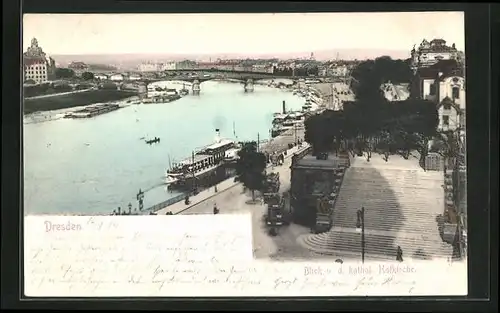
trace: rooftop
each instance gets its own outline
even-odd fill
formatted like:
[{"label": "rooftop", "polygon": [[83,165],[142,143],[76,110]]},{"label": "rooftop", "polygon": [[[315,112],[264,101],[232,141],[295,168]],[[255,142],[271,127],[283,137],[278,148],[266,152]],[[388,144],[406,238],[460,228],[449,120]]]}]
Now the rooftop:
[{"label": "rooftop", "polygon": [[87,68],[88,66],[83,62],[71,62],[68,66],[68,68],[81,69]]},{"label": "rooftop", "polygon": [[207,150],[212,149],[214,149],[220,148],[226,145],[232,144],[235,142],[229,139],[221,139],[220,141],[204,148]]},{"label": "rooftop", "polygon": [[428,67],[418,69],[418,75],[422,78],[430,78],[434,79],[438,77],[439,72],[443,73],[442,77],[451,76],[459,76],[463,77],[463,67],[458,64],[460,63],[455,60],[451,59],[452,60],[441,60],[434,64]]},{"label": "rooftop", "polygon": [[44,58],[46,57],[36,56],[25,56],[23,60],[24,66],[30,66],[36,64],[44,64],[48,61]]},{"label": "rooftop", "polygon": [[194,163],[195,163],[208,159],[212,157],[211,155],[201,155],[195,154],[194,157],[188,158],[180,162],[182,164],[186,165],[190,165]]}]

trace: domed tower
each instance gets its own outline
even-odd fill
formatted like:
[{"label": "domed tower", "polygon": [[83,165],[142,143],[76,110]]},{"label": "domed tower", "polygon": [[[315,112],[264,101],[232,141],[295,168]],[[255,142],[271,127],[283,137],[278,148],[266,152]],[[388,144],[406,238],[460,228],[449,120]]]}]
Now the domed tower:
[{"label": "domed tower", "polygon": [[415,45],[414,45],[411,51],[410,62],[410,66],[412,69],[414,73],[415,73],[418,67],[419,61],[419,52],[415,49]]},{"label": "domed tower", "polygon": [[31,46],[27,48],[25,55],[29,57],[44,57],[45,55],[45,54],[41,48],[40,46],[39,48],[38,42],[36,38],[33,38],[31,41]]},{"label": "domed tower", "polygon": [[420,48],[425,49],[429,49],[430,47],[430,43],[425,39],[424,38],[420,45]]},{"label": "domed tower", "polygon": [[41,83],[45,82],[51,78],[53,68],[54,60],[46,56],[42,49],[38,44],[38,40],[34,37],[31,41],[31,46],[27,48],[26,52],[23,55],[23,63],[24,73],[23,78],[27,81],[33,81],[36,83]]}]

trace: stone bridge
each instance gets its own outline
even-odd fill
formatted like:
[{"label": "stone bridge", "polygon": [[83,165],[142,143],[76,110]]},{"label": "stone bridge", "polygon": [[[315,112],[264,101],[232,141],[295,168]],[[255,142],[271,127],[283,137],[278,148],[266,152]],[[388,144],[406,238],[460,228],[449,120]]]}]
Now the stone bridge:
[{"label": "stone bridge", "polygon": [[225,80],[223,79],[240,81],[243,85],[245,92],[252,92],[254,89],[254,84],[260,80],[287,79],[297,81],[301,77],[296,77],[280,76],[269,73],[246,72],[242,71],[205,70],[173,70],[169,71],[142,73],[144,78],[132,80],[126,78],[123,83],[135,83],[148,85],[148,84],[161,81],[184,81],[190,83],[193,94],[200,94],[200,84],[206,81],[218,79]]},{"label": "stone bridge", "polygon": [[172,71],[154,72],[147,72],[142,74],[147,76],[146,77],[136,81],[148,82],[165,81],[173,80],[191,82],[197,81],[201,83],[209,80],[218,79],[229,79],[238,80],[245,82],[249,80],[258,81],[258,80],[283,79],[297,80],[301,77],[296,77],[280,76],[269,73],[246,72],[240,71],[225,71],[219,70],[215,71],[211,70],[170,70]]},{"label": "stone bridge", "polygon": [[331,81],[334,78],[318,77],[282,76],[270,73],[264,73],[244,71],[218,70],[202,69],[192,69],[188,70],[169,70],[158,72],[145,72],[141,73],[143,77],[140,79],[130,80],[132,79],[125,79],[122,83],[129,83],[147,85],[151,83],[162,81],[183,81],[191,84],[191,87],[193,94],[199,94],[201,89],[200,87],[201,83],[211,80],[232,80],[239,81],[243,84],[244,92],[252,92],[254,89],[254,83],[257,83],[262,80],[272,80],[287,79],[296,82],[302,80],[317,80],[321,82]]}]

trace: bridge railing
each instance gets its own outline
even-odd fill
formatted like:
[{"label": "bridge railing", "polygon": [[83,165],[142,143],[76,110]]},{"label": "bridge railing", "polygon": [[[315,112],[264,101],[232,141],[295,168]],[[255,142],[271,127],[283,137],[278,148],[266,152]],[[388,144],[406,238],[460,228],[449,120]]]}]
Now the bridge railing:
[{"label": "bridge railing", "polygon": [[154,205],[142,211],[143,214],[153,213],[167,207],[176,203],[184,200],[186,196],[186,195],[190,195],[193,193],[191,192],[189,193],[184,193],[174,197],[167,200]]},{"label": "bridge railing", "polygon": [[[185,192],[178,195],[172,198],[166,200],[162,202],[156,204],[141,211],[141,214],[148,214],[152,212],[156,212],[167,207],[179,202],[184,201],[186,196],[190,197],[195,195],[196,194],[192,191],[188,192]],[[209,187],[198,187],[197,192],[198,193],[207,189],[209,189]]]}]

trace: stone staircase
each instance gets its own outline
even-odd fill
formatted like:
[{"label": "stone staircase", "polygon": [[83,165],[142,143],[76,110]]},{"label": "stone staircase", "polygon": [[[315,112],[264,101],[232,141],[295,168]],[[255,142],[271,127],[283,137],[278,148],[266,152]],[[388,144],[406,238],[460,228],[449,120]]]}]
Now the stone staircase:
[{"label": "stone staircase", "polygon": [[329,232],[315,235],[304,235],[298,238],[299,244],[318,253],[346,257],[361,254],[361,233],[356,230],[357,212],[361,207],[365,207],[365,259],[395,259],[397,246],[401,246],[404,258],[427,259],[452,257],[452,247],[441,239],[438,229],[437,216],[442,213],[444,203],[443,176],[442,172],[426,172],[419,167],[416,159],[405,160],[398,156],[391,156],[388,163],[374,153],[369,163],[362,157],[356,157],[346,172],[334,210],[333,216],[334,226]]}]

